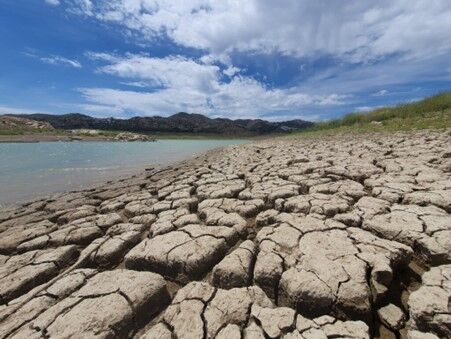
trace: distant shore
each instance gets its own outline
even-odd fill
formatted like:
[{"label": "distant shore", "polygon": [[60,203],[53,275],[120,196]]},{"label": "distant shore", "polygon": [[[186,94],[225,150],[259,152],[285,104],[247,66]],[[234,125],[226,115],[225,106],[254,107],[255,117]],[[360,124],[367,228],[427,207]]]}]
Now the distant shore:
[{"label": "distant shore", "polygon": [[79,136],[75,137],[66,135],[56,135],[34,134],[24,135],[0,135],[0,143],[24,143],[45,142],[49,142],[64,141],[68,142],[73,141],[119,141],[112,138],[104,136]]},{"label": "distant shore", "polygon": [[[0,143],[25,143],[48,142],[65,142],[82,141],[84,142],[109,141],[113,142],[126,141],[128,140],[116,140],[112,137],[107,135],[87,136],[88,135],[80,136],[63,135],[43,134],[32,134],[10,135],[0,135]],[[266,139],[278,136],[274,134],[261,136],[239,136],[217,135],[182,134],[160,134],[152,136],[155,139],[152,141],[163,140],[213,140],[246,139],[257,140]]]},{"label": "distant shore", "polygon": [[152,142],[158,140],[152,137],[142,138],[138,138],[134,139],[125,137],[120,139],[112,136],[99,134],[100,135],[73,135],[45,134],[41,133],[39,134],[28,134],[6,135],[0,135],[0,143],[24,143],[47,142],[56,142],[60,141],[64,142],[81,141],[98,141],[125,142],[135,142],[133,141]]}]

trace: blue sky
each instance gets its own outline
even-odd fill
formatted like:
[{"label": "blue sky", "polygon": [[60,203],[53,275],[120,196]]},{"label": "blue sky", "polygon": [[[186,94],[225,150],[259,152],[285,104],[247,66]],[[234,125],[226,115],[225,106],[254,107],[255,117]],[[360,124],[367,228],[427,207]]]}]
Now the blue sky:
[{"label": "blue sky", "polygon": [[124,118],[136,115],[154,115],[167,116],[180,111],[201,113],[211,117],[258,118],[281,120],[300,118],[312,120],[330,119],[352,111],[363,111],[380,106],[413,101],[451,88],[451,2],[447,0],[398,0],[364,1],[234,0],[0,0],[0,113],[37,112],[61,113],[79,112],[101,117],[111,116]]}]

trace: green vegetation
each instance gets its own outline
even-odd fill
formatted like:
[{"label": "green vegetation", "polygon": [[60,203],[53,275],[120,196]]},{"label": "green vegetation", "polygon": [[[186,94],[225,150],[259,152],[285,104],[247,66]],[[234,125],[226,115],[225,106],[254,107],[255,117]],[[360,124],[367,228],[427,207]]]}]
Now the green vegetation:
[{"label": "green vegetation", "polygon": [[392,107],[388,107],[376,109],[367,113],[353,113],[345,115],[343,118],[324,122],[317,123],[312,127],[301,132],[296,133],[293,135],[324,133],[333,133],[366,132],[406,130],[447,128],[451,127],[451,92],[448,92],[436,95],[414,103],[402,104]]}]

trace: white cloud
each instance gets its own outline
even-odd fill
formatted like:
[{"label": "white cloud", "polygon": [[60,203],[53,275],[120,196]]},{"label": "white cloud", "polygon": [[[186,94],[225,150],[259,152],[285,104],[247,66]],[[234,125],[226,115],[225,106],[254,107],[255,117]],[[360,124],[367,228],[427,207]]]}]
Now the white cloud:
[{"label": "white cloud", "polygon": [[168,37],[176,43],[185,46],[206,50],[216,55],[228,54],[234,51],[256,51],[262,53],[277,51],[284,54],[302,56],[332,55],[351,62],[371,61],[396,53],[401,53],[406,58],[427,58],[451,51],[451,3],[447,0],[382,0],[377,2],[353,0],[345,3],[325,0],[250,0],[246,1],[226,0],[221,1],[207,0],[100,0],[94,3],[87,0],[74,0],[72,9],[86,15],[94,16],[99,20],[114,22],[151,39],[158,37]]},{"label": "white cloud", "polygon": [[219,66],[207,64],[180,56],[171,56],[163,58],[156,58],[140,55],[128,55],[124,57],[102,55],[101,60],[109,60],[108,64],[100,67],[98,71],[128,79],[149,82],[154,86],[153,91],[147,92],[126,91],[107,88],[85,88],[79,89],[87,101],[96,105],[110,105],[125,112],[132,112],[149,115],[162,114],[171,114],[178,111],[197,112],[214,116],[240,117],[244,115],[258,117],[268,113],[281,112],[294,112],[310,106],[329,106],[342,104],[347,96],[335,94],[323,95],[312,95],[304,93],[293,87],[283,89],[269,88],[255,79],[237,74],[233,66],[224,70],[229,72],[230,82],[222,82],[221,70]]},{"label": "white cloud", "polygon": [[232,77],[238,73],[240,72],[240,68],[233,66],[229,66],[227,69],[223,70],[223,73],[228,76],[231,77]]},{"label": "white cloud", "polygon": [[58,0],[44,0],[45,2],[46,3],[50,5],[56,6],[60,5],[60,1]]},{"label": "white cloud", "polygon": [[76,68],[81,68],[82,66],[80,62],[63,57],[59,56],[50,56],[48,57],[40,57],[39,59],[43,62],[54,65],[59,65],[68,66]]},{"label": "white cloud", "polygon": [[146,80],[152,83],[152,85],[165,88],[169,87],[186,88],[208,92],[213,91],[214,82],[216,81],[220,70],[218,66],[201,64],[193,60],[180,56],[170,56],[163,58],[153,58],[141,55],[130,55],[123,58],[116,58],[112,60],[113,62],[108,65],[99,68],[99,71],[124,78]]},{"label": "white cloud", "polygon": [[102,53],[96,52],[88,51],[84,53],[86,57],[92,60],[102,61],[106,61],[113,62],[119,59],[118,58],[118,57],[113,54],[106,53]]},{"label": "white cloud", "polygon": [[[140,43],[146,38],[150,46],[159,38],[162,44],[168,44],[167,39],[181,46],[197,49],[199,58],[193,59],[180,55],[157,58],[144,54],[85,53],[88,58],[103,64],[97,71],[121,78],[124,85],[141,88],[135,91],[126,91],[109,88],[82,88],[81,92],[90,105],[111,106],[122,112],[130,111],[142,114],[170,114],[176,111],[193,111],[206,114],[231,117],[305,114],[312,108],[311,116],[330,107],[345,103],[363,107],[367,104],[358,101],[359,94],[378,96],[394,95],[397,86],[419,81],[450,81],[449,58],[451,51],[451,2],[447,0],[381,0],[376,2],[352,0],[344,2],[325,0],[250,0],[246,1],[228,0],[68,0],[71,4],[69,11],[118,26],[133,40]],[[256,65],[261,54],[268,54],[267,59],[288,55],[299,60],[298,74],[287,80],[288,86],[275,88],[246,75],[250,66],[234,63],[244,54],[243,60],[256,59]],[[275,72],[261,75],[264,80],[285,80]],[[320,60],[321,66],[316,67],[315,60]],[[143,92],[143,88],[149,88],[148,92]]]},{"label": "white cloud", "polygon": [[26,56],[31,58],[38,59],[43,62],[48,64],[68,66],[76,68],[80,68],[82,67],[81,63],[76,60],[70,59],[60,56],[56,55],[44,56],[40,56],[38,52],[34,50],[31,50],[31,52],[26,51],[20,53]]},{"label": "white cloud", "polygon": [[70,0],[70,5],[68,9],[68,11],[74,14],[80,15],[91,16],[94,14],[93,11],[94,6],[91,0]]},{"label": "white cloud", "polygon": [[35,113],[37,112],[29,109],[28,109],[16,107],[2,106],[0,106],[0,114],[30,114]]},{"label": "white cloud", "polygon": [[130,82],[119,82],[122,84],[127,86],[143,88],[148,87],[150,87],[148,83],[141,81],[132,81]]},{"label": "white cloud", "polygon": [[375,93],[373,93],[373,96],[384,96],[390,93],[389,92],[389,91],[384,89],[379,91],[378,91]]}]

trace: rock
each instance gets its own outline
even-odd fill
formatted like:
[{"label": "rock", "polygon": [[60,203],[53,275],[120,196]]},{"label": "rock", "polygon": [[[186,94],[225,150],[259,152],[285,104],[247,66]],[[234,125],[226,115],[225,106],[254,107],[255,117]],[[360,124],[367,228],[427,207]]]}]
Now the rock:
[{"label": "rock", "polygon": [[82,205],[82,206],[72,209],[59,216],[57,219],[58,223],[63,224],[61,223],[66,223],[79,219],[91,216],[97,214],[97,209],[95,206],[89,205]]},{"label": "rock", "polygon": [[156,216],[153,214],[143,214],[145,215],[141,215],[133,217],[129,220],[131,223],[142,224],[147,228],[151,228],[150,227],[156,219]]},{"label": "rock", "polygon": [[222,210],[227,213],[231,213],[235,212],[244,217],[252,217],[256,215],[259,211],[263,209],[264,205],[264,201],[261,199],[249,200],[243,201],[236,199],[232,199],[224,198],[222,199],[207,199],[203,201],[199,204],[198,210],[202,213],[203,210],[209,208],[217,208]]},{"label": "rock", "polygon": [[292,308],[281,307],[273,309],[269,308],[263,308],[257,305],[253,305],[251,311],[251,315],[260,323],[263,330],[268,337],[273,338],[277,338],[285,332],[295,328],[294,327],[296,319],[296,313]]},{"label": "rock", "polygon": [[262,328],[258,326],[255,322],[251,320],[250,324],[244,329],[244,338],[247,339],[265,339],[265,336]]},{"label": "rock", "polygon": [[368,332],[369,332],[368,326],[362,321],[344,321],[336,320],[326,324],[321,327],[324,332],[328,338],[338,338],[340,337],[344,338],[348,337],[353,338],[360,338],[362,339],[370,337]]},{"label": "rock", "polygon": [[159,275],[148,272],[137,272],[125,270],[116,270],[97,273],[90,277],[84,285],[64,299],[58,302],[14,331],[14,337],[21,337],[26,334],[35,337],[39,336],[62,337],[72,337],[79,336],[90,337],[94,336],[102,338],[115,337],[126,337],[133,333],[133,326],[147,320],[161,309],[168,301],[168,296],[164,279]]},{"label": "rock", "polygon": [[438,190],[434,191],[416,191],[405,195],[403,202],[407,204],[414,204],[422,206],[434,205],[438,207],[443,209],[449,213],[451,213],[451,191],[447,190]]},{"label": "rock", "polygon": [[406,317],[403,311],[398,307],[393,304],[388,304],[377,311],[380,320],[385,326],[394,331],[397,331],[403,327],[406,321]]},{"label": "rock", "polygon": [[[368,232],[355,228],[347,228],[342,224],[304,217],[290,218],[280,215],[276,219],[280,221],[273,226],[263,228],[257,235],[260,250],[257,256],[254,273],[254,280],[272,297],[278,295],[280,305],[295,307],[306,315],[315,316],[332,311],[334,315],[358,317],[366,320],[370,315],[370,305],[372,300],[378,300],[384,296],[392,280],[392,268],[410,262],[411,250],[403,245],[378,238]],[[372,270],[370,280],[366,280],[368,265]]]},{"label": "rock", "polygon": [[296,184],[282,179],[269,178],[269,179],[261,182],[257,182],[249,189],[245,189],[239,194],[239,198],[244,200],[261,199],[273,204],[276,199],[281,198],[288,198],[299,194],[300,187]]},{"label": "rock", "polygon": [[17,248],[20,252],[43,248],[47,246],[59,246],[69,244],[73,244],[85,246],[92,242],[94,240],[102,236],[106,229],[122,221],[121,217],[116,213],[109,214],[90,216],[75,220],[67,224],[61,226],[54,231],[21,243]]},{"label": "rock", "polygon": [[114,138],[114,140],[121,141],[155,141],[157,140],[152,137],[150,137],[146,135],[134,133],[126,132],[120,132],[122,133],[118,133]]},{"label": "rock", "polygon": [[142,339],[157,339],[155,338],[162,339],[172,339],[172,333],[170,329],[163,323],[158,323],[158,324],[154,326],[148,331],[143,335],[139,338]]},{"label": "rock", "polygon": [[221,330],[220,331],[216,337],[218,339],[239,339],[241,338],[241,334],[240,327],[234,324],[229,324]]},{"label": "rock", "polygon": [[411,294],[408,300],[410,319],[410,328],[424,332],[430,332],[435,334],[440,337],[451,337],[451,308],[450,304],[451,296],[451,265],[448,264],[432,268],[422,276],[422,284],[420,288]]},{"label": "rock", "polygon": [[204,337],[204,329],[206,338],[213,338],[228,324],[234,324],[240,326],[245,326],[250,311],[250,307],[254,302],[263,305],[272,305],[261,290],[256,287],[226,290],[217,290],[204,283],[198,282],[193,282],[178,291],[172,303],[163,314],[164,322],[170,325],[173,334],[179,338],[200,338]]},{"label": "rock", "polygon": [[94,247],[99,247],[89,256],[89,266],[95,267],[106,268],[111,267],[118,263],[122,259],[124,254],[141,240],[141,232],[129,231],[118,234],[97,239],[90,245]]},{"label": "rock", "polygon": [[183,227],[179,230],[156,236],[150,239],[146,239],[139,244],[128,253],[125,257],[125,263],[126,267],[131,269],[148,270],[154,271],[182,282],[187,282],[191,279],[199,279],[218,262],[222,259],[228,250],[237,240],[237,232],[232,228],[221,226],[212,227],[197,225],[191,225]]},{"label": "rock", "polygon": [[179,208],[177,209],[170,209],[159,213],[157,218],[152,224],[150,228],[151,235],[157,235],[164,234],[190,224],[199,224],[199,219],[196,214],[191,213],[187,208]]},{"label": "rock", "polygon": [[288,212],[300,213],[309,214],[309,213],[326,215],[328,217],[332,217],[336,214],[346,212],[349,208],[351,204],[351,200],[332,195],[317,193],[316,194],[302,195],[297,196],[287,199],[284,203],[283,209]]},{"label": "rock", "polygon": [[[338,337],[369,338],[367,325],[359,321],[347,321],[343,322],[331,317],[326,322],[319,319],[310,320],[297,315],[293,308],[275,307],[262,290],[254,286],[246,288],[234,288],[229,290],[217,289],[203,282],[191,282],[178,291],[171,304],[163,314],[161,320],[146,331],[141,338],[167,337],[188,338],[241,338],[240,333],[244,333],[244,338],[269,338],[289,337],[296,334],[298,338],[303,338],[305,331],[315,330],[325,337]],[[305,319],[305,326],[301,329],[299,325],[301,319]]]},{"label": "rock", "polygon": [[251,282],[253,266],[256,247],[252,241],[248,240],[244,242],[230,254],[225,257],[222,261],[213,268],[212,275],[212,281],[213,285],[220,288],[229,289],[235,287],[240,287],[249,286]]},{"label": "rock", "polygon": [[414,247],[417,253],[423,257],[425,261],[434,264],[448,263],[451,259],[451,216],[444,211],[433,206],[423,207],[415,205],[395,205],[391,206],[391,212],[387,214],[378,214],[362,223],[362,228],[380,235],[385,238],[395,240]]},{"label": "rock", "polygon": [[230,179],[222,176],[217,179],[200,180],[196,183],[197,185],[197,194],[199,198],[203,200],[206,199],[229,198],[233,198],[240,192],[245,188],[244,180],[234,178]]},{"label": "rock", "polygon": [[415,331],[409,331],[407,334],[407,338],[410,339],[438,339],[440,338],[431,333],[426,333],[413,330]]},{"label": "rock", "polygon": [[124,214],[128,217],[132,217],[146,214],[150,214],[153,212],[152,205],[158,201],[156,200],[149,200],[144,202],[140,201],[133,201],[128,203],[124,208]]},{"label": "rock", "polygon": [[0,270],[0,302],[3,304],[27,292],[36,286],[46,282],[58,274],[59,270],[65,267],[77,259],[78,251],[75,246],[64,246],[57,249],[41,250],[28,252],[20,255],[11,256],[5,264],[3,264]]},{"label": "rock", "polygon": [[49,221],[45,220],[31,225],[22,226],[18,226],[8,227],[5,231],[1,233],[0,242],[0,254],[7,254],[11,253],[17,249],[21,244],[31,240],[31,239],[40,237],[50,233],[58,228],[57,225]]},{"label": "rock", "polygon": [[310,193],[316,193],[329,194],[331,195],[336,194],[343,197],[348,197],[356,201],[368,194],[364,191],[364,186],[358,182],[351,180],[340,180],[338,181],[331,182],[316,184],[318,185],[313,185],[310,189]]},{"label": "rock", "polygon": [[280,278],[283,272],[283,258],[275,253],[262,251],[258,254],[255,265],[254,272],[254,282],[262,288],[266,293],[269,297],[274,298],[278,293],[278,287]]},{"label": "rock", "polygon": [[76,270],[65,276],[59,279],[42,292],[20,307],[15,311],[14,309],[29,293],[8,303],[0,312],[0,334],[1,338],[13,336],[16,331],[28,324],[40,314],[63,299],[82,286],[86,282],[88,278],[95,274],[96,270],[86,269]]}]

